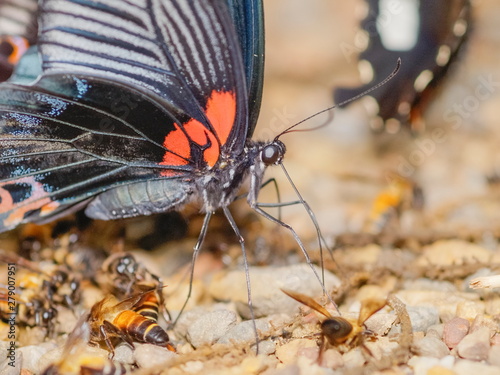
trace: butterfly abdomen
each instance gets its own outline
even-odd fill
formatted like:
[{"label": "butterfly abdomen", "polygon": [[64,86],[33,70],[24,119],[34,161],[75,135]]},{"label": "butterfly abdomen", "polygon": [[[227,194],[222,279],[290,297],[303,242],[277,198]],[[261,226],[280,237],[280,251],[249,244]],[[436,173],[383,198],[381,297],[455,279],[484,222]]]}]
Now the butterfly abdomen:
[{"label": "butterfly abdomen", "polygon": [[189,186],[178,179],[160,179],[133,183],[116,187],[105,192],[96,197],[87,207],[85,213],[89,217],[101,220],[107,220],[139,216],[165,212],[176,208],[182,205],[186,200],[189,194]]}]

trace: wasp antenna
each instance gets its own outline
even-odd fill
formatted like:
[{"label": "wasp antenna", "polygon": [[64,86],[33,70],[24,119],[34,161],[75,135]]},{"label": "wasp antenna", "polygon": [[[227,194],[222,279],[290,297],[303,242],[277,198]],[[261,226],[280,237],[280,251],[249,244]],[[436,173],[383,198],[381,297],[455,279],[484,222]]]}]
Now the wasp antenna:
[{"label": "wasp antenna", "polygon": [[[340,103],[327,108],[320,111],[302,120],[286,129],[275,137],[275,140],[278,140],[282,135],[293,132],[313,131],[323,127],[327,125],[333,117],[333,115],[330,111],[338,107],[342,107],[362,97],[379,88],[384,85],[394,77],[399,71],[402,63],[401,58],[398,58],[395,69],[382,81],[363,92],[355,96]],[[325,112],[329,113],[328,119],[323,123],[317,126],[312,128],[302,129],[294,129],[299,125]]]}]

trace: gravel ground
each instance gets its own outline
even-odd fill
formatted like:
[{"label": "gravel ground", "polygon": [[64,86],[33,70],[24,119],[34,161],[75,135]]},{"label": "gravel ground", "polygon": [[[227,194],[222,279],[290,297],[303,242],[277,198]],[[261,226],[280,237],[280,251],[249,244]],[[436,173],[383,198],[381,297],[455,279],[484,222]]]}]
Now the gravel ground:
[{"label": "gravel ground", "polygon": [[[333,305],[322,296],[321,286],[293,239],[284,229],[259,219],[243,202],[235,202],[232,209],[247,242],[251,266],[252,299],[256,326],[260,334],[259,355],[255,355],[254,324],[250,317],[240,248],[223,217],[215,216],[195,269],[192,296],[173,329],[167,321],[175,320],[187,294],[189,262],[202,219],[191,206],[183,213],[189,225],[176,215],[114,223],[93,223],[85,229],[51,240],[52,225],[39,228],[31,226],[0,236],[0,248],[9,252],[21,247],[23,256],[32,255],[43,275],[18,266],[17,278],[26,282],[23,299],[34,302],[38,293],[47,292],[36,279],[48,280],[55,264],[70,264],[71,274],[81,280],[81,298],[73,298],[74,305],[56,300],[57,315],[44,326],[26,327],[19,315],[15,368],[8,366],[8,341],[0,342],[0,374],[39,374],[51,363],[59,364],[59,373],[76,373],[71,369],[62,371],[61,356],[76,363],[84,355],[109,365],[108,350],[74,343],[70,351],[64,349],[68,334],[78,324],[78,317],[124,280],[115,280],[108,271],[97,271],[110,253],[128,250],[142,266],[137,273],[142,281],[156,282],[151,274],[160,276],[167,287],[162,289],[170,316],[158,322],[167,329],[177,353],[149,344],[117,345],[114,359],[138,374],[417,374],[496,374],[500,372],[500,298],[495,289],[470,289],[472,279],[500,273],[500,127],[498,123],[499,84],[493,84],[490,95],[479,100],[476,93],[486,80],[499,81],[500,6],[493,0],[474,1],[474,30],[463,58],[455,65],[442,89],[426,114],[427,128],[415,136],[403,130],[395,134],[375,134],[369,131],[366,116],[358,104],[334,113],[334,121],[327,127],[313,132],[284,136],[287,149],[285,164],[302,195],[312,207],[328,244],[334,248],[334,260],[325,256],[325,284],[341,312],[359,334],[349,336],[346,341],[336,345],[322,344],[320,325],[327,317],[283,294],[282,288],[314,298],[332,316],[338,315]],[[269,138],[307,116],[331,105],[334,85],[357,84],[356,68],[342,55],[341,44],[352,42],[356,31],[357,6],[363,2],[276,0],[267,2],[267,67],[263,107],[255,138]],[[281,215],[299,234],[316,264],[320,259],[314,227],[302,207],[286,207]],[[479,103],[461,116],[459,127],[446,122],[443,115],[455,105],[466,105],[472,101]],[[277,178],[283,201],[297,199],[279,169],[269,173]],[[387,209],[385,217],[375,204],[396,196],[399,208]],[[417,186],[423,191],[424,206],[417,208],[411,204],[413,187]],[[373,300],[386,300],[385,306],[374,314],[368,307]],[[276,201],[274,189],[263,189],[262,201]],[[56,290],[54,298],[71,295],[66,282]],[[440,128],[446,135],[441,143],[432,142],[432,132]],[[9,325],[0,323],[0,338],[7,337]],[[320,118],[311,121],[311,127],[324,121]],[[393,178],[399,172],[405,179]]]}]

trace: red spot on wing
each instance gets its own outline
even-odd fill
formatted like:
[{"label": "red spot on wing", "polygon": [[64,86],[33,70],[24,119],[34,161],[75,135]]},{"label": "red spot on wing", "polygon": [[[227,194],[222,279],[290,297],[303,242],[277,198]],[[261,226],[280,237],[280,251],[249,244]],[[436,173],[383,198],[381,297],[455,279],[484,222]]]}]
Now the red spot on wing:
[{"label": "red spot on wing", "polygon": [[[6,227],[12,227],[20,224],[23,220],[26,213],[35,210],[40,209],[40,216],[46,216],[55,210],[60,205],[57,201],[52,201],[48,196],[41,183],[35,181],[34,177],[24,177],[11,182],[0,184],[0,196],[1,200],[0,207],[0,214],[8,214],[3,220],[3,225]],[[15,204],[9,191],[3,188],[5,186],[15,184],[28,184],[33,188],[30,197],[19,203]]]},{"label": "red spot on wing", "polygon": [[162,161],[159,165],[176,166],[180,166],[185,165],[189,162],[185,159],[188,159],[190,155],[190,146],[189,141],[185,134],[179,127],[177,124],[174,124],[176,128],[175,130],[170,132],[165,138],[165,139],[162,145],[173,152],[166,151]]},{"label": "red spot on wing", "polygon": [[[163,143],[164,147],[171,151],[166,152],[160,165],[171,166],[182,166],[188,164],[188,160],[191,156],[191,141],[203,148],[203,158],[209,167],[213,167],[219,159],[220,153],[220,148],[217,136],[222,146],[226,143],[235,121],[236,113],[236,101],[234,93],[213,91],[207,102],[205,113],[208,120],[215,132],[216,136],[205,126],[194,118],[183,124],[182,130],[179,126],[175,125],[176,129],[167,134]],[[162,172],[162,176],[171,176],[173,171]]]},{"label": "red spot on wing", "polygon": [[214,91],[209,99],[207,103],[206,114],[218,137],[222,145],[225,144],[234,124],[236,115],[236,99],[234,93],[230,92],[218,92]]}]

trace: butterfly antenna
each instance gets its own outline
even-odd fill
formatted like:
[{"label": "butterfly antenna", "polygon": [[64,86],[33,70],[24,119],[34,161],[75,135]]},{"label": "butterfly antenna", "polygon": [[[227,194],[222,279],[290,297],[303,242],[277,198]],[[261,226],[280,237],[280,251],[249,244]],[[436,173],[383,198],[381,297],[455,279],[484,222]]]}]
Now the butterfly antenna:
[{"label": "butterfly antenna", "polygon": [[[386,84],[389,81],[399,72],[401,65],[401,58],[398,58],[395,69],[382,81],[374,86],[359,94],[338,104],[332,106],[322,110],[302,120],[286,129],[275,137],[275,140],[278,140],[282,135],[293,132],[299,132],[316,130],[326,126],[329,123],[333,116],[330,111],[335,108],[344,106],[364,96]],[[293,129],[301,124],[325,112],[329,112],[330,114],[328,119],[323,123],[319,125],[312,128],[302,129]]]}]

